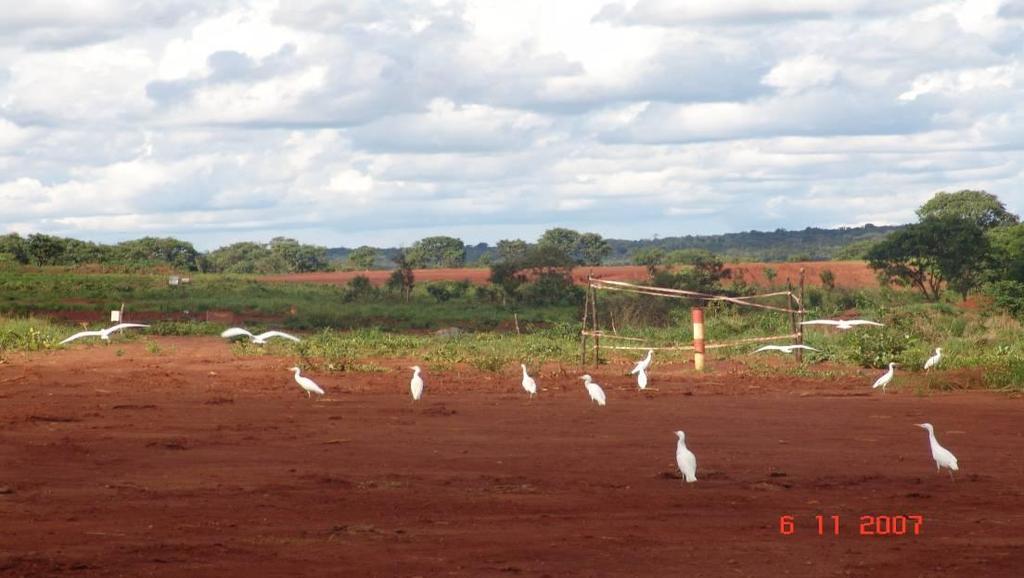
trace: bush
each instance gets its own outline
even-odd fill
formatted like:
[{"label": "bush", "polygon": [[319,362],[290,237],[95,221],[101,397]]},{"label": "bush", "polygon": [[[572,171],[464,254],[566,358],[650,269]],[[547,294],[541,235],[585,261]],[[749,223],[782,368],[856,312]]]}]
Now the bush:
[{"label": "bush", "polygon": [[1018,318],[1024,317],[1024,283],[1016,281],[1004,280],[987,284],[983,292],[991,298],[995,307],[1008,313]]},{"label": "bush", "polygon": [[343,302],[349,302],[373,299],[378,295],[379,291],[373,286],[368,277],[363,275],[359,275],[350,280],[346,287],[343,297]]},{"label": "bush", "polygon": [[534,306],[571,305],[579,304],[582,300],[584,293],[582,289],[574,285],[571,279],[557,273],[545,273],[538,276],[535,280],[520,287],[518,292],[523,303]]},{"label": "bush", "polygon": [[915,343],[915,338],[898,330],[886,328],[877,330],[854,331],[846,334],[852,336],[851,360],[864,367],[879,368],[884,368],[891,362],[904,362],[902,355]]},{"label": "bush", "polygon": [[454,298],[461,298],[465,296],[469,289],[470,283],[467,281],[454,282],[450,281],[430,283],[426,288],[427,293],[436,299],[439,303],[448,301]]}]

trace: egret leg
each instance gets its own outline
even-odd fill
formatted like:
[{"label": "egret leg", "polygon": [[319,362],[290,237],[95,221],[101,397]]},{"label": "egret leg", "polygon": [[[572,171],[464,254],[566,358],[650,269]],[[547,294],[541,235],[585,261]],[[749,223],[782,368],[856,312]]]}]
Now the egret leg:
[{"label": "egret leg", "polygon": [[954,477],[952,469],[950,469],[949,472],[951,479],[955,484],[955,477]]},{"label": "egret leg", "polygon": [[307,398],[310,398],[311,396],[310,392],[307,389]]}]

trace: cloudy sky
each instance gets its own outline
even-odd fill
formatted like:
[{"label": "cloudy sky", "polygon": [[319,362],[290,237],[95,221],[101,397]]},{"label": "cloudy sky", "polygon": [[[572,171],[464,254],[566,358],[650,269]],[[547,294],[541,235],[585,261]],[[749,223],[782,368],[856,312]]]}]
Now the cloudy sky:
[{"label": "cloudy sky", "polygon": [[322,245],[404,245],[431,234],[453,234],[471,243],[517,237],[533,241],[546,227],[565,226],[621,238],[913,221],[913,210],[936,191],[979,187],[1000,196],[1014,212],[1024,212],[1024,1],[814,0],[721,0],[710,2],[651,0],[441,0],[407,1],[36,0],[4,3],[0,26],[0,232],[41,232],[109,242],[149,235],[174,235],[204,248],[283,235]]}]

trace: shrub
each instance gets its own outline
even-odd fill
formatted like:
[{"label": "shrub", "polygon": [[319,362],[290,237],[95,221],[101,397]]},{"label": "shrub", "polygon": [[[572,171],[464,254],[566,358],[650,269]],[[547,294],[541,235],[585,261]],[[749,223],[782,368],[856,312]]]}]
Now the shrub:
[{"label": "shrub", "polygon": [[1004,280],[987,284],[983,292],[991,298],[995,307],[1019,318],[1024,316],[1024,283],[1016,281]]}]

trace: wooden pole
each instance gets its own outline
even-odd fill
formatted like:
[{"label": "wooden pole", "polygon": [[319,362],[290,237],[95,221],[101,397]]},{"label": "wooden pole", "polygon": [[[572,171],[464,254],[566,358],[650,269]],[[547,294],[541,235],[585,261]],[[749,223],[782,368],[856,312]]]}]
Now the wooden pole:
[{"label": "wooden pole", "polygon": [[[799,271],[799,301],[797,305],[798,314],[797,335],[798,333],[797,343],[801,345],[803,344],[803,335],[804,309],[805,268],[801,267]],[[802,349],[796,349],[798,363],[802,363],[803,359]]]},{"label": "wooden pole", "polygon": [[704,339],[704,321],[703,310],[698,307],[693,307],[691,311],[693,326],[694,367],[696,371],[703,371],[705,358]]},{"label": "wooden pole", "polygon": [[[793,289],[791,279],[787,276],[786,285],[788,294],[787,298],[790,311],[789,315],[791,323],[791,333],[795,335],[798,331],[797,318],[796,316]],[[798,340],[794,336],[793,343],[794,345],[798,344]],[[798,348],[796,351],[798,355],[796,360],[800,361],[799,353],[800,351]]]},{"label": "wooden pole", "polygon": [[[598,324],[597,292],[596,287],[591,289],[593,294],[592,313],[592,325],[593,331],[597,332],[599,331]],[[600,337],[596,335],[594,337],[594,348],[595,352],[594,357],[594,364],[596,368],[600,363]]]},{"label": "wooden pole", "polygon": [[585,296],[585,302],[583,315],[581,323],[581,368],[585,367],[587,354],[587,322],[588,318],[591,292],[590,287],[590,280],[588,276],[588,287]]}]

